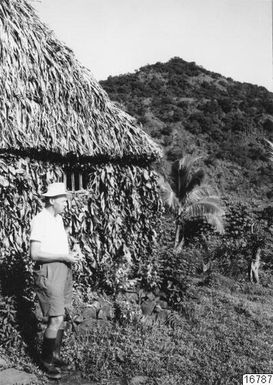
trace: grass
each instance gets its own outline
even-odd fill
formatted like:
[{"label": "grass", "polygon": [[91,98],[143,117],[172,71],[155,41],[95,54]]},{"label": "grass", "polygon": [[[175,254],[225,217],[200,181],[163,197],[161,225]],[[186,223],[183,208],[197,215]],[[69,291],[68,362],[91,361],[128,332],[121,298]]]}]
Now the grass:
[{"label": "grass", "polygon": [[[67,338],[66,355],[73,363],[76,369],[82,371],[85,377],[91,380],[110,385],[113,378],[122,378],[126,379],[136,376],[147,376],[146,383],[154,385],[167,384],[171,385],[182,384],[188,385],[241,384],[243,373],[268,373],[273,372],[273,343],[272,328],[273,312],[271,308],[273,290],[259,285],[252,285],[244,281],[239,282],[216,275],[210,286],[199,286],[191,287],[187,297],[184,301],[181,313],[179,317],[180,322],[170,327],[147,318],[136,317],[132,322],[121,325],[117,323],[112,324],[104,322],[96,324],[88,333],[75,335],[71,331]],[[217,285],[217,279],[221,281],[221,286]]]},{"label": "grass", "polygon": [[[89,328],[77,333],[70,328],[67,332],[63,351],[65,358],[71,362],[75,370],[81,372],[85,381],[94,381],[101,385],[112,385],[122,379],[125,385],[133,376],[144,376],[146,385],[238,385],[242,383],[242,376],[246,373],[273,373],[273,337],[272,333],[273,315],[272,303],[273,287],[270,273],[261,272],[261,284],[252,284],[243,279],[236,279],[225,277],[219,273],[213,272],[203,279],[192,278],[191,282],[187,287],[180,312],[176,314],[175,321],[169,326],[150,317],[143,317],[137,305],[128,303],[123,308],[130,312],[130,316],[123,317],[121,322],[111,322],[103,320],[91,322]],[[39,379],[38,384],[46,380],[28,356],[10,349],[10,359],[14,367],[36,373]]]}]

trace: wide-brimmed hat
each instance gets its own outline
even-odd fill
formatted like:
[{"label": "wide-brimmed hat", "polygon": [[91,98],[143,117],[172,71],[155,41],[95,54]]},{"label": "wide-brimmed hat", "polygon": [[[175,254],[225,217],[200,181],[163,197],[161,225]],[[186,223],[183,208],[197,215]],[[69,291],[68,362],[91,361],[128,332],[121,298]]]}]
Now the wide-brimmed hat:
[{"label": "wide-brimmed hat", "polygon": [[58,183],[53,183],[48,185],[48,187],[47,192],[40,194],[44,197],[54,197],[58,196],[67,195],[68,194],[66,190],[65,185],[65,184],[60,182]]}]

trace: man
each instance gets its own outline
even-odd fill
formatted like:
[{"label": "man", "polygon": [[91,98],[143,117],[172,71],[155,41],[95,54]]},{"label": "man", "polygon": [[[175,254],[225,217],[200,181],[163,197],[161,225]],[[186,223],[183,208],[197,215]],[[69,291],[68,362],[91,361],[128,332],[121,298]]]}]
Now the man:
[{"label": "man", "polygon": [[72,295],[72,281],[71,264],[75,263],[79,260],[76,254],[69,251],[68,237],[66,233],[61,215],[66,205],[67,197],[67,192],[63,183],[53,183],[48,186],[48,190],[43,196],[45,199],[45,208],[33,218],[31,226],[30,245],[30,254],[32,258],[36,262],[34,270],[36,289],[37,294],[44,317],[48,317],[48,323],[44,335],[42,350],[42,365],[49,378],[57,379],[61,378],[61,370],[68,366],[65,362],[60,359],[60,350],[64,329],[64,322],[65,308],[71,303]]}]

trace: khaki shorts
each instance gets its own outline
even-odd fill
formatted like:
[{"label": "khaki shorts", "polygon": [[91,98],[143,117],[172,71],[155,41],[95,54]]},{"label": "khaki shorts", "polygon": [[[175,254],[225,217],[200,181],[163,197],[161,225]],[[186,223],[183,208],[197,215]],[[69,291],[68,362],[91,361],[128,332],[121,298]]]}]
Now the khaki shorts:
[{"label": "khaki shorts", "polygon": [[65,308],[71,304],[72,298],[72,273],[71,268],[64,263],[60,262],[52,262],[50,263],[45,263],[40,265],[40,268],[34,269],[35,287],[36,291],[43,314],[44,317],[57,316],[65,315]]}]

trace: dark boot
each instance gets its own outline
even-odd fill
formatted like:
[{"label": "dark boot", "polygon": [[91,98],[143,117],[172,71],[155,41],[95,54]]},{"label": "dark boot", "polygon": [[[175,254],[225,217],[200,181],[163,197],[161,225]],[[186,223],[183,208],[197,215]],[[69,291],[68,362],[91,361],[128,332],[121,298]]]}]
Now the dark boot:
[{"label": "dark boot", "polygon": [[42,367],[46,374],[48,378],[53,379],[59,379],[61,378],[61,374],[59,369],[55,366],[53,359],[53,354],[55,347],[56,339],[54,338],[50,338],[44,337],[42,351]]},{"label": "dark boot", "polygon": [[54,365],[61,369],[62,370],[69,370],[69,364],[62,360],[60,356],[61,347],[63,338],[64,331],[63,329],[59,329],[57,333],[55,348],[53,354],[53,359]]}]

